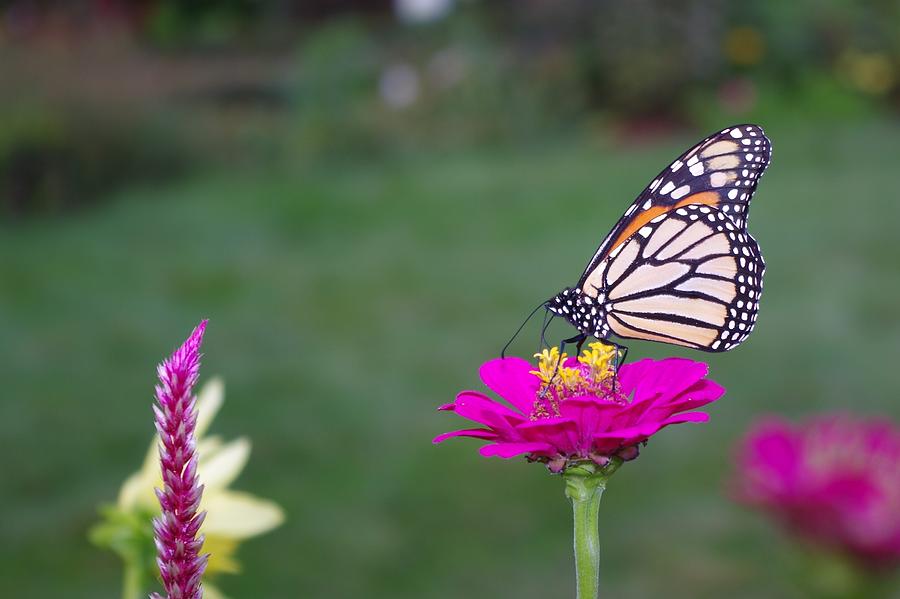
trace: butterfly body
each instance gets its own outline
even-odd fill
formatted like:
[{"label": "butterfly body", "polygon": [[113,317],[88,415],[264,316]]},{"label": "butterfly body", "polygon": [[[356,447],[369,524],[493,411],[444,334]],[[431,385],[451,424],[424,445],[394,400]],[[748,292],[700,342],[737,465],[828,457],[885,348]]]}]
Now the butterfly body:
[{"label": "butterfly body", "polygon": [[710,136],[688,150],[651,182],[601,243],[576,286],[564,289],[547,303],[547,310],[566,319],[582,333],[606,340],[611,335],[662,342],[713,352],[727,351],[746,340],[756,321],[765,265],[759,246],[747,230],[747,210],[760,176],[768,164],[772,145],[757,125],[737,125]]}]

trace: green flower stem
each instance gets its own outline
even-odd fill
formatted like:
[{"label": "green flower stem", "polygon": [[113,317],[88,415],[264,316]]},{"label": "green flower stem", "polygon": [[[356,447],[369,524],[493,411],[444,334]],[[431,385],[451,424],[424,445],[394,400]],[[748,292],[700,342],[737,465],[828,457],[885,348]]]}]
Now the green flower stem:
[{"label": "green flower stem", "polygon": [[566,496],[572,501],[574,521],[574,545],[576,568],[576,599],[596,599],[599,594],[599,533],[598,522],[600,501],[608,478],[623,462],[615,457],[605,468],[598,468],[592,463],[575,465],[566,469],[564,476],[566,483]]},{"label": "green flower stem", "polygon": [[123,586],[122,599],[142,599],[144,592],[144,578],[142,570],[134,561],[126,563],[124,571],[124,582]]}]

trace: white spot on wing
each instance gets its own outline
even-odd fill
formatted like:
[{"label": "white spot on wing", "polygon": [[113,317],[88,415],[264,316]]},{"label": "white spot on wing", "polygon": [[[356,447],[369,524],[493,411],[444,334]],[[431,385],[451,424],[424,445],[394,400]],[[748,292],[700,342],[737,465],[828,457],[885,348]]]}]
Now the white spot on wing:
[{"label": "white spot on wing", "polygon": [[672,199],[679,199],[686,195],[690,192],[690,186],[684,185],[674,190],[670,195]]},{"label": "white spot on wing", "polygon": [[728,179],[727,173],[723,172],[714,172],[710,177],[710,185],[714,187],[719,187],[724,186]]},{"label": "white spot on wing", "polygon": [[660,190],[660,194],[664,195],[669,194],[674,188],[675,190],[675,185],[670,181],[669,180]]}]

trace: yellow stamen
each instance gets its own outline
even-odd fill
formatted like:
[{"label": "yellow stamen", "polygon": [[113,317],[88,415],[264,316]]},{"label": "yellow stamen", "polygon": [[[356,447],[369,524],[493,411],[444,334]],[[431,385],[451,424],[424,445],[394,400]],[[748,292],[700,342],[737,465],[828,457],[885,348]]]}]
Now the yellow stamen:
[{"label": "yellow stamen", "polygon": [[589,367],[591,372],[591,377],[594,382],[599,382],[613,376],[613,363],[616,358],[617,350],[615,346],[605,344],[601,342],[595,342],[588,345],[589,349],[584,349],[582,355],[577,359],[580,363]]},{"label": "yellow stamen", "polygon": [[533,355],[538,359],[538,370],[529,372],[539,377],[542,383],[540,392],[544,393],[551,388],[559,394],[571,393],[581,388],[585,382],[579,369],[562,366],[568,356],[565,352],[560,354],[558,347],[551,347]]},{"label": "yellow stamen", "polygon": [[539,353],[534,354],[534,358],[538,358],[538,371],[529,371],[540,378],[544,384],[549,384],[558,371],[561,364],[568,357],[566,353],[560,353],[557,347],[543,350]]}]

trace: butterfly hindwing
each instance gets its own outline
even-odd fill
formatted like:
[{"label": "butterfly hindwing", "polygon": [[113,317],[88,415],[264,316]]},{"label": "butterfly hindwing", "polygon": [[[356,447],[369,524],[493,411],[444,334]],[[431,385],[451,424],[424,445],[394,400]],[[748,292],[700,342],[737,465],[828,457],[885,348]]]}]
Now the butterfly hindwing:
[{"label": "butterfly hindwing", "polygon": [[731,219],[724,210],[710,205],[694,204],[680,207],[656,217],[623,243],[618,245],[584,277],[580,290],[585,296],[599,300],[610,330],[619,337],[652,340],[708,351],[725,351],[745,340],[755,324],[765,265],[755,240]]}]

